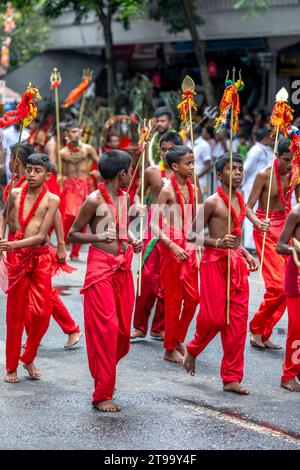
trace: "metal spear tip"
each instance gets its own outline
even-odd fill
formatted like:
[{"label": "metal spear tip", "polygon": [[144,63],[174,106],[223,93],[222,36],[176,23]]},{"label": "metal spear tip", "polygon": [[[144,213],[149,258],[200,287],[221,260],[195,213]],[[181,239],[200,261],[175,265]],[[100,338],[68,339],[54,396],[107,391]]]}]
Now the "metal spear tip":
[{"label": "metal spear tip", "polygon": [[182,83],[182,90],[183,92],[188,90],[194,92],[195,90],[195,84],[192,78],[187,75],[186,75]]},{"label": "metal spear tip", "polygon": [[289,96],[288,92],[285,87],[283,87],[277,92],[276,97],[276,102],[281,101],[287,102],[289,97]]}]

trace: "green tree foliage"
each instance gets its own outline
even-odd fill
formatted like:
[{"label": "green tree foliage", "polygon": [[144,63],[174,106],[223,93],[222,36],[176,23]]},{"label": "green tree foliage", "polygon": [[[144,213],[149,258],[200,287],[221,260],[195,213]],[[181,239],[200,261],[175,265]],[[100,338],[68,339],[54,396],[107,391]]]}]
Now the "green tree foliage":
[{"label": "green tree foliage", "polygon": [[[49,36],[51,30],[43,15],[40,15],[36,10],[31,10],[23,14],[19,11],[14,14],[14,18],[16,25],[15,30],[9,34],[12,40],[10,47],[10,70],[22,65],[38,54],[42,52],[46,49]],[[0,17],[0,40],[2,44],[4,36],[5,14],[5,9],[1,4]]]}]

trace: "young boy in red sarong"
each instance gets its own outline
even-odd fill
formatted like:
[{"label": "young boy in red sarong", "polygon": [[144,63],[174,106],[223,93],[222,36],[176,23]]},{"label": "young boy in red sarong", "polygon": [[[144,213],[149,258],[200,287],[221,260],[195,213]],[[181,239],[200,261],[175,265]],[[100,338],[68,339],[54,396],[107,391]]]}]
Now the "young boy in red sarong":
[{"label": "young boy in red sarong", "polygon": [[300,300],[300,270],[299,272],[300,263],[297,257],[300,253],[299,244],[298,242],[294,248],[296,256],[294,260],[291,253],[292,249],[289,244],[292,239],[300,242],[300,204],[298,203],[288,215],[283,231],[280,236],[277,246],[277,252],[283,255],[290,255],[285,266],[285,290],[288,314],[288,330],[287,334],[285,360],[283,367],[283,374],[281,378],[281,386],[289,391],[296,392],[300,392]]},{"label": "young boy in red sarong", "polygon": [[[198,281],[198,266],[195,247],[187,242],[186,235],[195,213],[195,200],[194,187],[189,178],[193,178],[194,168],[194,157],[192,151],[186,146],[175,146],[169,150],[166,157],[169,166],[173,172],[168,186],[163,188],[160,193],[150,226],[153,232],[161,240],[160,269],[161,283],[164,291],[165,305],[165,331],[164,346],[165,350],[164,359],[173,362],[182,363],[185,351],[183,343],[199,302]],[[162,215],[168,221],[161,230],[159,220]]]},{"label": "young boy in red sarong", "polygon": [[[7,374],[4,381],[11,383],[19,382],[17,371],[19,360],[23,362],[25,368],[32,379],[38,379],[41,374],[36,368],[34,362],[41,341],[48,328],[52,310],[51,261],[49,250],[48,235],[49,230],[54,220],[60,202],[58,197],[48,192],[45,182],[50,175],[50,162],[47,156],[42,154],[33,154],[27,159],[26,170],[26,176],[27,184],[22,188],[12,189],[9,207],[5,207],[4,213],[1,217],[0,231],[3,231],[4,217],[8,210],[8,223],[9,231],[14,234],[14,241],[0,240],[0,251],[7,251],[6,267],[8,276],[7,307],[6,364]],[[21,356],[21,345],[26,316],[30,317],[30,328],[24,352]]]},{"label": "young boy in red sarong", "polygon": [[[270,220],[266,221],[266,211],[270,180],[271,166],[265,168],[258,173],[255,179],[254,184],[247,203],[247,217],[254,224],[253,235],[259,259],[261,260],[264,232],[266,232],[266,238],[262,273],[264,278],[266,290],[263,301],[250,323],[250,344],[260,349],[282,349],[279,345],[274,344],[270,339],[274,327],[282,316],[286,308],[286,299],[284,288],[285,257],[276,252],[276,245],[285,223],[286,218],[291,208],[292,189],[290,186],[293,154],[289,150],[289,141],[281,139],[278,144],[277,157],[274,163],[274,176],[272,180],[270,204],[270,210],[268,216]],[[258,208],[254,214],[253,209],[258,200]],[[298,186],[295,191],[300,195]]]},{"label": "young boy in red sarong", "polygon": [[[240,193],[236,189],[241,186],[243,175],[243,158],[233,153],[232,176],[232,229],[228,235],[228,221],[230,166],[230,160],[229,153],[226,154],[218,159],[215,166],[217,177],[221,184],[215,193],[204,201],[204,224],[208,225],[209,235],[204,240],[204,247],[201,259],[200,270],[201,289],[200,306],[194,338],[187,345],[184,366],[191,375],[195,375],[195,364],[196,358],[206,347],[218,333],[220,333],[224,353],[221,366],[221,375],[224,391],[234,392],[240,394],[246,394],[250,393],[241,384],[243,378],[244,358],[244,353],[247,329],[249,291],[248,280],[248,265],[251,271],[257,270],[258,266],[253,257],[241,246],[242,226],[246,211],[245,204]],[[226,325],[227,283],[227,271],[228,249],[230,249],[231,264],[230,295],[230,324]]]},{"label": "young boy in red sarong", "polygon": [[[142,284],[140,296],[136,295],[136,299],[133,323],[134,329],[131,335],[131,339],[143,338],[147,335],[149,317],[156,300],[157,300],[154,316],[152,323],[150,335],[156,339],[164,339],[164,302],[162,290],[160,288],[160,242],[158,238],[153,236],[149,227],[143,242]],[[169,167],[166,160],[166,153],[176,145],[182,145],[182,139],[176,132],[172,131],[165,133],[160,141],[161,157],[162,160],[160,165],[148,167],[145,171],[144,183],[145,187],[145,193],[150,190],[151,205],[149,206],[148,219],[148,226],[150,222],[154,206],[157,202],[159,194],[164,185],[168,184],[170,178],[173,172]],[[139,210],[141,207],[141,189],[139,189],[135,196],[134,201]]]},{"label": "young boy in red sarong", "polygon": [[[122,189],[128,187],[130,179],[131,157],[126,151],[114,150],[102,155],[99,165],[99,172],[104,180],[98,184],[98,190],[90,194],[84,203],[68,235],[68,241],[83,244],[90,243],[85,281],[81,291],[84,296],[84,315],[87,349],[89,366],[94,382],[93,406],[102,412],[115,412],[120,411],[120,407],[112,400],[116,379],[116,365],[128,353],[130,346],[130,329],[134,300],[134,288],[131,267],[133,251],[140,252],[143,244],[127,234],[127,196],[122,193]],[[82,233],[82,228],[89,224],[91,233]]]},{"label": "young boy in red sarong", "polygon": [[[65,127],[68,138],[68,142],[65,147],[61,150],[63,180],[62,203],[62,209],[65,238],[89,192],[88,168],[89,158],[98,163],[99,159],[95,150],[91,145],[80,142],[81,130],[78,123],[74,122],[68,122]],[[73,244],[70,255],[70,259],[77,260],[79,256],[80,244]]]},{"label": "young boy in red sarong", "polygon": [[[52,307],[53,305],[52,315],[54,319],[58,324],[66,335],[68,335],[68,339],[64,347],[66,349],[71,349],[78,343],[82,334],[79,325],[77,325],[59,296],[57,289],[52,288]],[[54,227],[57,239],[57,246],[56,250],[51,244],[49,247],[52,264],[52,276],[61,273],[70,273],[75,269],[66,263],[66,254],[62,221],[59,209],[55,216],[54,223]],[[16,175],[13,177],[14,183],[14,188],[22,188],[26,183],[25,169],[28,157],[35,152],[31,144],[25,142],[20,144],[17,163],[14,165],[18,145],[16,144],[11,147],[10,171],[13,172],[15,166]],[[11,184],[10,182],[5,188],[3,194],[4,203],[7,200]],[[25,326],[27,334],[29,330],[29,318],[26,318]],[[15,235],[9,232],[8,237],[9,241],[13,241]],[[48,178],[46,182],[48,188]]]}]

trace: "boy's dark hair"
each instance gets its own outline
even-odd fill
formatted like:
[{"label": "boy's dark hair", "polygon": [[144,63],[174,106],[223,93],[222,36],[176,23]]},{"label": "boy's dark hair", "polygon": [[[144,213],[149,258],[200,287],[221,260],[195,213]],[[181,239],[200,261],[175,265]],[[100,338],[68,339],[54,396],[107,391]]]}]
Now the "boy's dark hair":
[{"label": "boy's dark hair", "polygon": [[51,163],[49,157],[45,154],[39,153],[35,153],[31,155],[27,158],[27,160],[26,165],[30,164],[33,165],[37,165],[42,166],[46,169],[47,173],[50,172],[51,172]]},{"label": "boy's dark hair", "polygon": [[183,144],[183,140],[179,134],[177,132],[173,131],[168,131],[170,132],[166,132],[161,138],[159,142],[160,148],[163,142],[171,142],[175,145],[178,146],[182,146]]},{"label": "boy's dark hair", "polygon": [[112,150],[104,153],[101,157],[98,163],[98,169],[100,174],[104,180],[110,180],[114,178],[123,170],[128,174],[132,161],[131,155],[125,151],[119,150],[115,149],[117,150]]},{"label": "boy's dark hair", "polygon": [[192,150],[189,147],[180,145],[181,146],[176,146],[172,148],[167,152],[166,157],[169,166],[172,170],[172,164],[177,163],[179,163],[182,158],[187,154],[192,154]]},{"label": "boy's dark hair", "polygon": [[170,110],[165,106],[161,107],[160,107],[155,111],[154,116],[156,118],[158,118],[165,115],[168,116],[169,120],[172,120],[172,114]]},{"label": "boy's dark hair", "polygon": [[75,120],[70,120],[65,123],[65,130],[67,130],[67,131],[71,129],[78,128],[80,128],[79,122]]},{"label": "boy's dark hair", "polygon": [[291,153],[290,150],[290,142],[288,139],[282,138],[281,138],[278,143],[277,148],[277,154],[280,156],[284,154],[285,153]]},{"label": "boy's dark hair", "polygon": [[261,142],[265,137],[269,136],[272,132],[272,128],[270,127],[265,127],[265,128],[258,130],[255,135],[256,139],[257,142]]},{"label": "boy's dark hair", "polygon": [[[227,152],[226,153],[216,160],[215,166],[216,172],[218,172],[222,173],[223,170],[225,166],[229,161],[230,163],[230,154],[231,153]],[[232,158],[233,162],[237,162],[242,164],[243,166],[243,159],[239,154],[235,153],[234,152]]]},{"label": "boy's dark hair", "polygon": [[[24,166],[26,165],[28,157],[36,152],[34,146],[27,142],[21,142],[19,148],[18,157]],[[14,157],[15,159],[17,152],[18,144],[13,144],[15,145],[10,146],[10,150]]]},{"label": "boy's dark hair", "polygon": [[214,127],[211,125],[208,124],[204,126],[204,127],[209,135],[211,137],[209,138],[214,138]]}]

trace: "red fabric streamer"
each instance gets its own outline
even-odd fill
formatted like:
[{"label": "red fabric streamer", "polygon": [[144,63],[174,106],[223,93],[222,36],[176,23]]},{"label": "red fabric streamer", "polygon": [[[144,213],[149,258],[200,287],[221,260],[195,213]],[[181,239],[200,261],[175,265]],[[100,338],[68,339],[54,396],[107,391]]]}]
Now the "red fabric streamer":
[{"label": "red fabric streamer", "polygon": [[24,93],[20,102],[15,110],[7,111],[4,115],[0,120],[0,128],[7,127],[17,122],[22,121],[23,127],[27,127],[30,123],[37,115],[37,107],[34,100],[40,100],[41,98],[40,94],[38,89],[33,87],[30,84],[27,89]]},{"label": "red fabric streamer", "polygon": [[82,96],[83,96],[91,82],[92,79],[90,75],[84,75],[81,83],[75,88],[71,91],[63,104],[63,107],[69,107],[73,104]]}]

